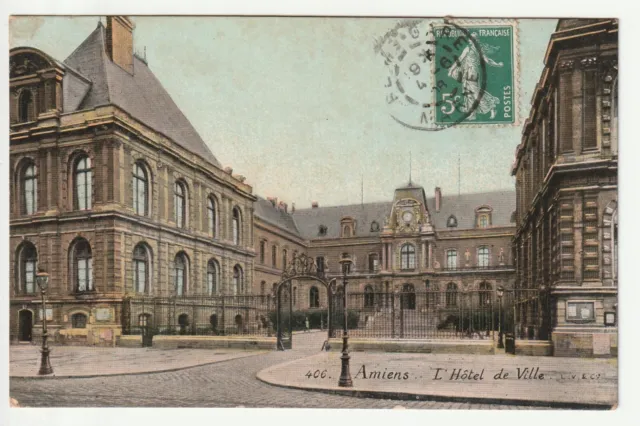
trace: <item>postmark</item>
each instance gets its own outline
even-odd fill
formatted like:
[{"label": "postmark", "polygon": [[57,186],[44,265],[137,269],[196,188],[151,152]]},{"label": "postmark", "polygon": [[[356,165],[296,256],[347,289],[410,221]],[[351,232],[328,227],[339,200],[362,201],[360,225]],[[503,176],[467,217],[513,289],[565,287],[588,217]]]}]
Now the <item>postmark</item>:
[{"label": "postmark", "polygon": [[381,56],[388,71],[385,83],[386,102],[389,113],[393,120],[411,129],[433,131],[442,130],[456,125],[507,124],[517,124],[517,86],[516,82],[517,50],[517,26],[515,21],[503,20],[487,22],[479,20],[461,20],[449,18],[402,21],[377,41],[375,50]]}]

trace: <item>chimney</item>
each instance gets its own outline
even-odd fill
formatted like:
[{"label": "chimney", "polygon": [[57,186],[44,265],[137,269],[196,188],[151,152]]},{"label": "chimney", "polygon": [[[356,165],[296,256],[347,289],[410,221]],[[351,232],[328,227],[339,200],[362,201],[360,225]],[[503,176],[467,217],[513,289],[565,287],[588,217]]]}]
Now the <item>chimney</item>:
[{"label": "chimney", "polygon": [[133,34],[134,24],[128,17],[122,16],[107,16],[106,37],[106,48],[109,58],[116,64],[131,74],[133,74]]},{"label": "chimney", "polygon": [[319,207],[319,205],[317,201],[312,201],[312,208],[314,209]]},{"label": "chimney", "polygon": [[439,212],[441,208],[441,204],[442,200],[441,201],[442,196],[441,189],[440,187],[436,187],[435,190],[435,208],[436,212]]}]

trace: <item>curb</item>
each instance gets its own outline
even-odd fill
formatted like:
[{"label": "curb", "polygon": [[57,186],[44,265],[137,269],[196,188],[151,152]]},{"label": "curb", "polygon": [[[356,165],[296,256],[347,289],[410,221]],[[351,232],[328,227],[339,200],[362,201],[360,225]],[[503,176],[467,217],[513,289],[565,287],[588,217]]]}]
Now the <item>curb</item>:
[{"label": "curb", "polygon": [[360,398],[385,399],[404,401],[422,401],[451,402],[504,405],[513,405],[548,408],[594,410],[613,410],[617,404],[582,403],[534,400],[527,400],[512,398],[493,398],[471,397],[461,397],[432,394],[415,394],[400,392],[380,391],[358,390],[325,388],[311,388],[293,385],[286,385],[270,382],[256,375],[256,379],[268,385],[311,392],[316,392]]},{"label": "curb", "polygon": [[241,357],[215,361],[182,367],[178,367],[160,370],[125,373],[103,374],[72,375],[74,376],[66,375],[55,375],[55,374],[44,376],[10,376],[10,380],[25,380],[23,381],[54,379],[80,379],[87,378],[106,377],[129,376],[153,374],[171,372],[183,370],[215,364],[227,362],[259,355],[269,351],[255,351],[255,353]]},{"label": "curb", "polygon": [[617,403],[608,404],[604,403],[588,403],[535,400],[512,398],[476,397],[472,396],[466,397],[451,396],[435,394],[419,394],[403,392],[360,390],[345,388],[314,388],[295,385],[288,385],[271,382],[260,376],[262,372],[297,362],[297,359],[263,369],[256,374],[256,379],[268,385],[311,392],[316,392],[360,398],[385,399],[404,401],[425,401],[471,403],[482,404],[513,405],[548,408],[561,409],[604,410],[612,410],[617,407]]}]

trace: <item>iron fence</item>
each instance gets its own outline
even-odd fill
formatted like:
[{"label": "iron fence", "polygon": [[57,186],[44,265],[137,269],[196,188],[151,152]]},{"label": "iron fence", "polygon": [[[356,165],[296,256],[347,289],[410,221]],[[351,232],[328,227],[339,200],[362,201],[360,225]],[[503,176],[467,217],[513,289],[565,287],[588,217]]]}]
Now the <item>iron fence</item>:
[{"label": "iron fence", "polygon": [[[499,326],[501,310],[496,292],[489,290],[475,291],[436,291],[389,293],[368,292],[347,294],[347,319],[350,337],[412,339],[492,339]],[[333,300],[333,319],[334,337],[339,337],[344,321],[343,297],[339,293]]]},{"label": "iron fence", "polygon": [[225,296],[147,297],[143,296],[128,297],[124,299],[122,314],[123,334],[182,335],[249,335],[266,336],[274,334],[274,328],[269,313],[275,311],[275,305],[271,297],[258,295],[231,295]]},{"label": "iron fence", "polygon": [[551,336],[552,319],[556,317],[551,313],[552,305],[549,293],[543,289],[524,289],[518,288],[505,293],[505,323],[508,328],[507,331],[513,333],[516,338],[520,340],[549,340]]}]

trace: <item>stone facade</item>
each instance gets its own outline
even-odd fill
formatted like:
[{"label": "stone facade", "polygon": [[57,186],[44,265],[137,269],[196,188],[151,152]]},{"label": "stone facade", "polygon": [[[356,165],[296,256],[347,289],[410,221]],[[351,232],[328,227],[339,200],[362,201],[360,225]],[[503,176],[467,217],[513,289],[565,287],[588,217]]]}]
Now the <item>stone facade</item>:
[{"label": "stone facade", "polygon": [[545,59],[545,67],[532,98],[531,115],[524,125],[522,143],[518,146],[512,174],[516,177],[517,206],[516,212],[517,226],[513,246],[516,269],[516,288],[539,293],[542,304],[521,303],[516,311],[516,322],[527,326],[534,320],[538,338],[552,340],[556,356],[608,356],[617,354],[617,160],[618,154],[617,131],[617,20],[560,20],[556,32],[552,35]]},{"label": "stone facade", "polygon": [[[164,89],[148,77],[150,72],[138,57],[127,58],[135,67],[132,76],[117,68],[109,79],[91,73],[93,62],[103,60],[113,67],[112,57],[92,54],[110,48],[119,61],[131,53],[131,35],[123,34],[125,20],[116,22],[118,43],[104,43],[110,33],[101,24],[64,63],[56,61],[43,52],[28,47],[11,50],[11,122],[10,133],[11,191],[10,242],[11,264],[11,334],[13,339],[26,340],[40,333],[40,298],[34,282],[34,264],[50,273],[48,306],[51,333],[57,341],[111,345],[121,331],[121,307],[123,298],[128,294],[171,295],[176,292],[175,282],[180,278],[184,294],[247,294],[251,292],[254,256],[252,188],[228,169],[222,170],[212,154],[208,158],[194,154],[194,144],[202,142],[197,134],[185,132],[184,139],[158,131],[155,123],[164,117],[139,116],[139,105],[93,105],[94,99],[131,84],[134,80],[164,103],[163,112],[185,120]],[[216,261],[216,289],[208,286],[208,263]],[[184,271],[178,278],[175,260],[179,254],[185,262]],[[135,247],[142,247],[142,262],[135,260]],[[181,184],[183,203],[176,196],[176,182]],[[238,220],[238,238],[234,240],[234,213]],[[143,170],[143,182],[136,181],[135,170]],[[208,200],[212,200],[215,217],[211,220]],[[233,280],[236,269],[242,272],[238,280]],[[105,93],[97,93],[104,84],[108,86]],[[84,95],[76,97],[73,93],[85,90]],[[35,169],[35,184],[29,173]]]}]

